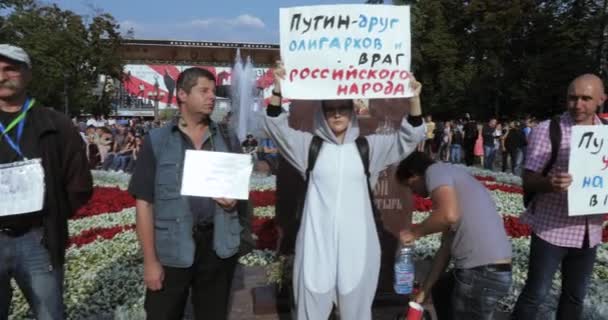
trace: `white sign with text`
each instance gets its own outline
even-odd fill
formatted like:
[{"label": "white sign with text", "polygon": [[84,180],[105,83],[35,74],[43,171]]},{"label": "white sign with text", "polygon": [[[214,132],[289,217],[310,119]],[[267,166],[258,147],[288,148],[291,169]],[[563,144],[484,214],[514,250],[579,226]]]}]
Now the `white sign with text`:
[{"label": "white sign with text", "polygon": [[572,129],[569,164],[569,172],[574,180],[568,190],[568,208],[569,216],[575,216],[608,213],[608,126],[574,126]]},{"label": "white sign with text", "polygon": [[410,69],[411,57],[410,6],[404,6],[352,4],[354,5],[330,5],[284,8],[280,8],[280,40],[281,56],[286,69],[286,77],[282,84],[283,96],[290,99],[304,99],[308,100],[331,99],[384,98],[411,97],[413,93],[409,85],[411,78]]}]

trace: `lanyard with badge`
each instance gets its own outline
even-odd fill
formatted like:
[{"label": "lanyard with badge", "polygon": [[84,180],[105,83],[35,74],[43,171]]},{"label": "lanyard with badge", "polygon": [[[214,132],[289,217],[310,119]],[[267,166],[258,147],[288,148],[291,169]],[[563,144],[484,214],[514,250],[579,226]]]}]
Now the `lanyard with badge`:
[{"label": "lanyard with badge", "polygon": [[[45,186],[44,185],[44,171],[42,166],[41,159],[27,159],[24,155],[19,144],[23,133],[27,112],[35,105],[35,99],[28,98],[24,104],[20,115],[5,127],[2,123],[0,123],[1,139],[5,141],[20,157],[21,161],[4,164],[0,164],[0,193],[2,196],[2,201],[0,201],[0,216],[16,215],[21,214],[40,211],[43,207]],[[15,128],[16,127],[17,133],[14,141],[9,135],[9,132]]]}]

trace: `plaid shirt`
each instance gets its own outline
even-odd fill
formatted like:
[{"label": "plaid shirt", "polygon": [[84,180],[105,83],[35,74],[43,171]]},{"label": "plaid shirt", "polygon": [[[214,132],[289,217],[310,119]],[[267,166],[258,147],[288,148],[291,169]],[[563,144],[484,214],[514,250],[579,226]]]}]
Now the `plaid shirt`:
[{"label": "plaid shirt", "polygon": [[[572,217],[568,217],[568,207],[567,192],[561,193],[540,193],[536,194],[532,203],[522,217],[522,221],[530,225],[535,234],[544,240],[554,245],[563,247],[582,248],[585,232],[585,226],[588,222],[589,230],[589,246],[593,247],[601,243],[603,215],[593,215]],[[533,130],[529,137],[529,142],[526,155],[525,169],[541,173],[548,162],[551,154],[551,146],[549,128],[550,120],[541,123]],[[549,174],[559,172],[567,172],[569,161],[571,132],[575,122],[567,112],[560,117],[562,137],[557,159]],[[600,119],[595,117],[594,124],[601,124]]]}]

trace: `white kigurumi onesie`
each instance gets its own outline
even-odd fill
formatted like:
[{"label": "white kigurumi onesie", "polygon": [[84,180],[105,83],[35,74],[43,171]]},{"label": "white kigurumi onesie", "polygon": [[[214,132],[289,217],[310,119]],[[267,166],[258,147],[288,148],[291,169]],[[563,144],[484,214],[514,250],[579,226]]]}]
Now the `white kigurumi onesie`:
[{"label": "white kigurumi onesie", "polygon": [[[315,134],[324,140],[313,171],[311,172],[302,219],[296,242],[293,282],[297,308],[297,320],[320,320],[328,318],[333,304],[337,302],[342,320],[371,320],[371,307],[377,286],[381,253],[372,211],[363,164],[355,143],[359,133],[358,123],[354,115],[347,130],[343,145],[339,144],[319,108],[315,115]],[[399,130],[391,135],[366,135],[370,148],[370,169],[372,188],[376,182],[380,171],[410,154],[425,137],[425,130],[423,124],[414,128],[404,116]],[[283,113],[277,117],[264,117],[267,134],[275,141],[282,156],[288,161],[304,176],[308,165],[308,153],[313,134],[295,130],[289,127],[287,114]]]}]

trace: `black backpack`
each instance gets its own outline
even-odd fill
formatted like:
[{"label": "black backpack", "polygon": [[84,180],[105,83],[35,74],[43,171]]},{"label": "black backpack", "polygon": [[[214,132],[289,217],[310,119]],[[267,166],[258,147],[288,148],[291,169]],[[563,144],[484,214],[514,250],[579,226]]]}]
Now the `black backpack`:
[{"label": "black backpack", "polygon": [[[551,155],[549,160],[541,172],[543,177],[547,176],[550,171],[555,163],[559,152],[562,135],[560,124],[560,115],[555,116],[550,120],[549,131],[551,146]],[[523,194],[524,206],[528,208],[536,193],[529,190],[528,191],[524,182],[523,187]],[[608,120],[604,119],[600,117],[600,121],[605,125],[608,124]]]},{"label": "black backpack", "polygon": [[[283,253],[292,253],[295,246],[296,235],[299,230],[304,207],[305,200],[310,178],[310,174],[314,168],[318,156],[323,144],[323,140],[318,136],[313,136],[309,149],[308,160],[308,165],[305,173],[304,190],[298,197],[297,201],[298,203],[295,217],[282,223],[284,228],[283,238],[280,245],[279,251]],[[380,224],[379,223],[380,216],[374,201],[373,191],[371,187],[369,167],[369,145],[368,140],[364,137],[358,137],[355,142],[364,167],[364,171],[367,178],[368,191],[376,225]]]}]

